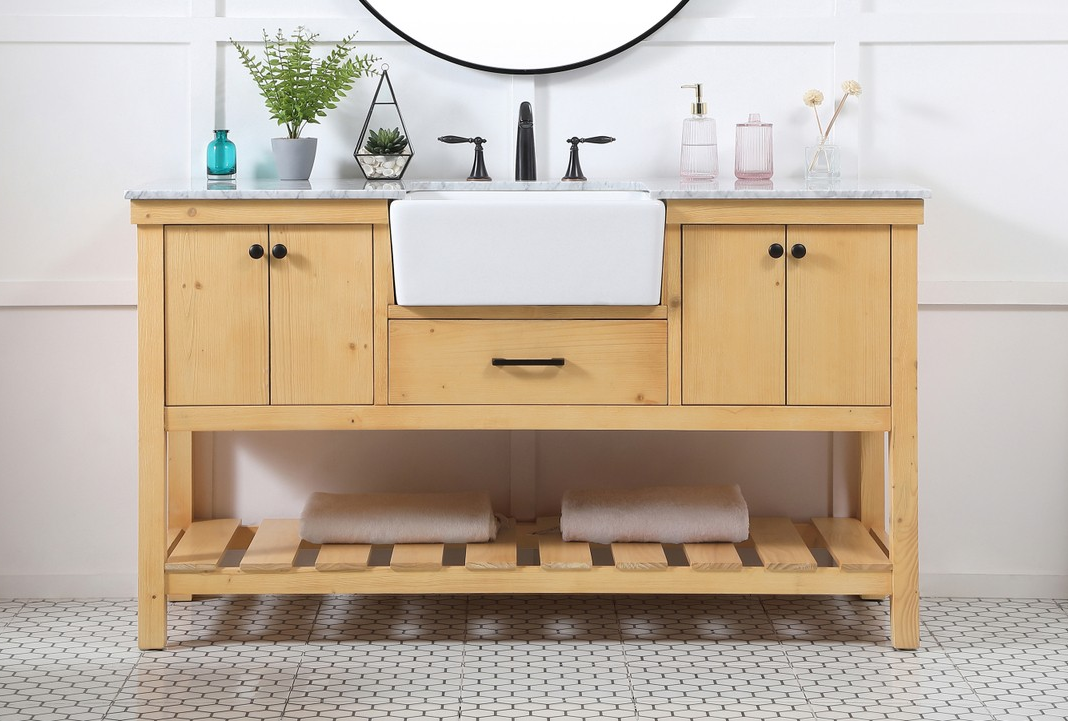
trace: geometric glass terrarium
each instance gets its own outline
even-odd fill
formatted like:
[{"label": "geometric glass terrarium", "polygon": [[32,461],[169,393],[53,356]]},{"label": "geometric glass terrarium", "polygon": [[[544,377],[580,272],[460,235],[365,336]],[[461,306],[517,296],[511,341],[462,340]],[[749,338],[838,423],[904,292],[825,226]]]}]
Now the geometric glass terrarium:
[{"label": "geometric glass terrarium", "polygon": [[354,155],[365,177],[370,180],[401,178],[414,154],[388,75],[388,66],[383,66],[381,78],[361,133]]}]

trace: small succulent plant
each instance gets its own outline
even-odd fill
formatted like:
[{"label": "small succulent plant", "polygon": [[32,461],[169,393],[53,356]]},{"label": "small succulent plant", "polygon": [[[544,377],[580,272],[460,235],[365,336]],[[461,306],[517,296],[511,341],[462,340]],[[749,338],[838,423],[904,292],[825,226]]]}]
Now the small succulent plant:
[{"label": "small succulent plant", "polygon": [[408,145],[408,139],[401,133],[399,128],[389,129],[381,128],[377,131],[370,130],[364,148],[367,152],[373,155],[400,155]]}]

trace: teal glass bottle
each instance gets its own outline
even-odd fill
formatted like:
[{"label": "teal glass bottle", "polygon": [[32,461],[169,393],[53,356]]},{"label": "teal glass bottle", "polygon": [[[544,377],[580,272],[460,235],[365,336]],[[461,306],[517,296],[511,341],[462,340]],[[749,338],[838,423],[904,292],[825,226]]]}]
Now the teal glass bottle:
[{"label": "teal glass bottle", "polygon": [[236,146],[228,137],[228,129],[216,129],[214,139],[207,145],[207,175],[210,180],[232,180],[236,175],[237,164],[236,159]]}]

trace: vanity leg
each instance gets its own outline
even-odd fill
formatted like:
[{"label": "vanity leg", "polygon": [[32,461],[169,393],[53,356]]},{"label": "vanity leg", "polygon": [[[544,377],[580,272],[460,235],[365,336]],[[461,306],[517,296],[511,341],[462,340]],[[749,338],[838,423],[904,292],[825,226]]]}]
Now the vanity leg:
[{"label": "vanity leg", "polygon": [[141,649],[163,649],[166,644],[165,560],[167,533],[167,436],[164,424],[164,373],[163,226],[138,226],[138,346],[139,403],[138,410],[139,442],[138,471],[138,644]]},{"label": "vanity leg", "polygon": [[[888,549],[889,543],[886,528],[885,511],[886,479],[885,432],[860,432],[859,440],[859,519],[864,526],[872,531],[878,542],[884,549]],[[862,600],[878,601],[886,596],[860,596]]]},{"label": "vanity leg", "polygon": [[860,446],[859,468],[860,487],[859,491],[860,513],[860,522],[873,531],[883,545],[887,543],[885,509],[886,481],[885,462],[886,439],[884,432],[863,432],[859,434]]},{"label": "vanity leg", "polygon": [[890,609],[891,621],[891,644],[898,649],[916,649],[919,645],[919,631],[917,471],[917,359],[916,344],[917,322],[917,289],[916,280],[917,226],[893,226],[891,231],[892,289],[892,429],[889,436],[890,518],[890,559],[893,565]]},{"label": "vanity leg", "polygon": [[[189,431],[171,431],[167,437],[168,467],[167,475],[168,543],[167,554],[171,550],[170,545],[179,532],[189,528],[193,518],[192,504],[193,500],[192,486],[193,478],[193,434]],[[193,600],[191,595],[172,595],[167,597],[170,602],[187,602]]]}]

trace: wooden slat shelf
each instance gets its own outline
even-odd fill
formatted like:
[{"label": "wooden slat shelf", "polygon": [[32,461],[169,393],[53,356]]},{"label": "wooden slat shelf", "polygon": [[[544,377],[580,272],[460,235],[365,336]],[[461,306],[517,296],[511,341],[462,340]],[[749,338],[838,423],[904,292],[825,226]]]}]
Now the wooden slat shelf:
[{"label": "wooden slat shelf", "polygon": [[299,521],[295,519],[268,519],[263,522],[256,532],[240,564],[241,570],[248,572],[280,572],[292,570],[301,542],[299,534]]},{"label": "wooden slat shelf", "polygon": [[[892,567],[885,553],[859,521],[851,518],[812,519],[811,524],[796,524],[785,518],[752,518],[750,539],[739,543],[696,543],[675,547],[654,543],[615,543],[608,546],[561,540],[558,518],[543,518],[534,523],[506,522],[495,542],[466,544],[461,560],[451,558],[444,544],[398,544],[387,548],[356,544],[312,544],[299,541],[297,520],[267,520],[257,528],[241,526],[233,519],[194,522],[167,561],[168,593],[670,593],[822,593],[878,595],[888,592]],[[221,565],[227,549],[245,552],[238,565]],[[812,549],[824,549],[834,565],[819,565]],[[313,550],[316,559],[297,564],[300,548]],[[389,550],[388,562],[379,557],[372,564],[372,548]],[[601,550],[611,554],[607,564]]]},{"label": "wooden slat shelf", "polygon": [[218,568],[231,540],[240,526],[240,521],[233,519],[218,519],[193,523],[184,533],[173,552],[169,554],[165,567],[166,572],[189,572],[208,571]]}]

